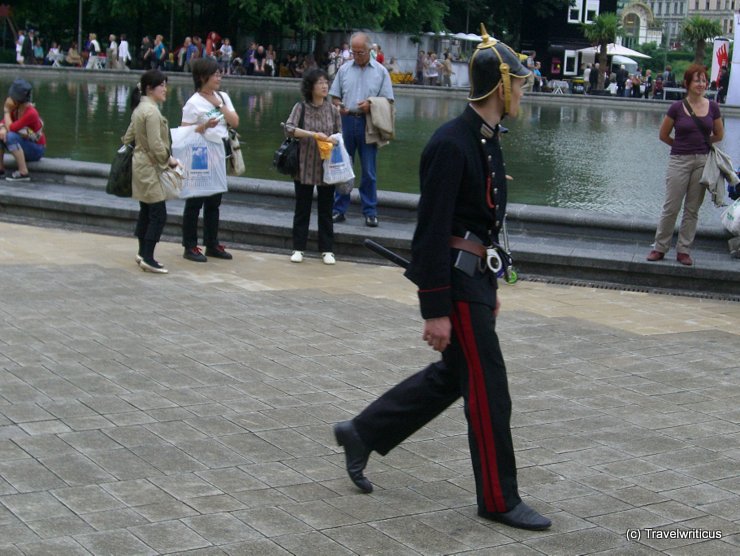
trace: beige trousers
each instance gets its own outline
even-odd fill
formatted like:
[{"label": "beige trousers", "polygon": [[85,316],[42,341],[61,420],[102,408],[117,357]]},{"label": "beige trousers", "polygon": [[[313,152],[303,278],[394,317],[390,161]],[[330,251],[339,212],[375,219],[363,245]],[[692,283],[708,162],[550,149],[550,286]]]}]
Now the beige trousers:
[{"label": "beige trousers", "polygon": [[707,157],[705,153],[694,155],[671,155],[666,174],[666,191],[664,204],[655,237],[655,250],[664,253],[669,251],[677,217],[683,203],[684,210],[681,222],[676,247],[677,253],[690,253],[695,236],[698,222],[698,213],[703,201],[706,188],[699,183]]}]

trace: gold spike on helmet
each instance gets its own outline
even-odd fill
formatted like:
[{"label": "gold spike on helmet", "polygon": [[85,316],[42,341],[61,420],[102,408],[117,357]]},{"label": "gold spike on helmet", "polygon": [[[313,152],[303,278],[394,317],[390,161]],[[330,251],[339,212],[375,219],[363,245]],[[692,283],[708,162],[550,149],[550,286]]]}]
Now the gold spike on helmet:
[{"label": "gold spike on helmet", "polygon": [[505,110],[504,114],[508,113],[510,104],[511,77],[524,79],[529,76],[531,72],[523,66],[516,52],[504,43],[489,36],[483,24],[481,22],[481,31],[482,41],[477,47],[469,61],[470,89],[468,100],[475,101],[483,100],[489,96],[502,84],[505,92]]}]

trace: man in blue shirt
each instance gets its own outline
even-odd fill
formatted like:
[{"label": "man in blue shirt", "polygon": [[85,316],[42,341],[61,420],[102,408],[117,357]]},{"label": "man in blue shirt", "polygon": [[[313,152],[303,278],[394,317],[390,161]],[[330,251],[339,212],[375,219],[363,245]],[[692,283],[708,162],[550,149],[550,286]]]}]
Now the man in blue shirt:
[{"label": "man in blue shirt", "polygon": [[[348,152],[354,161],[355,152],[359,152],[362,171],[359,191],[362,202],[362,209],[366,226],[378,227],[377,208],[377,189],[376,170],[377,144],[368,144],[365,140],[366,119],[370,112],[370,103],[368,99],[372,97],[385,97],[392,103],[394,99],[389,73],[384,66],[371,58],[372,41],[366,33],[359,32],[352,35],[350,42],[353,59],[346,62],[340,67],[329,91],[334,103],[339,106],[342,119],[343,139]],[[350,203],[350,195],[336,193],[332,220],[336,223],[346,221],[345,213]]]}]

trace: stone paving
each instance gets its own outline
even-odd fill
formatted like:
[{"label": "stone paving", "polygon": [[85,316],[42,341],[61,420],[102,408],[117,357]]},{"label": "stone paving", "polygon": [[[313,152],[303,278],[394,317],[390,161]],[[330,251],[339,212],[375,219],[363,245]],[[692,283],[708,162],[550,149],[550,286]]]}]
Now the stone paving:
[{"label": "stone paving", "polygon": [[719,555],[740,553],[740,303],[521,282],[500,289],[504,305],[498,326],[509,371],[514,408],[513,427],[523,498],[554,521],[550,531],[525,533],[477,518],[464,419],[459,403],[386,457],[372,456],[367,471],[377,488],[370,496],[358,493],[344,473],[343,455],[331,436],[331,425],[354,414],[377,395],[435,357],[420,339],[421,326],[413,287],[396,268],[340,262],[332,268],[311,257],[301,265],[289,264],[287,255],[237,251],[234,262],[188,263],[177,244],[161,244],[156,255],[172,272],[167,277],[143,273],[134,265],[134,239],[0,223],[0,554],[321,554],[622,554]]}]

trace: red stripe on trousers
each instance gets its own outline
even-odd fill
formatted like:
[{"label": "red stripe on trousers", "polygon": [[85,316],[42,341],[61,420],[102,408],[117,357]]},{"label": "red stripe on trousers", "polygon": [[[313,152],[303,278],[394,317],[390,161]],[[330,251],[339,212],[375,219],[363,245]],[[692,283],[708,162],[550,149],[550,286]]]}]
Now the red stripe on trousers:
[{"label": "red stripe on trousers", "polygon": [[462,302],[456,302],[457,308],[456,330],[469,370],[469,410],[471,414],[471,424],[479,449],[481,460],[483,487],[486,509],[490,511],[507,511],[501,488],[496,457],[496,448],[485,380],[471,321],[469,304]]}]

